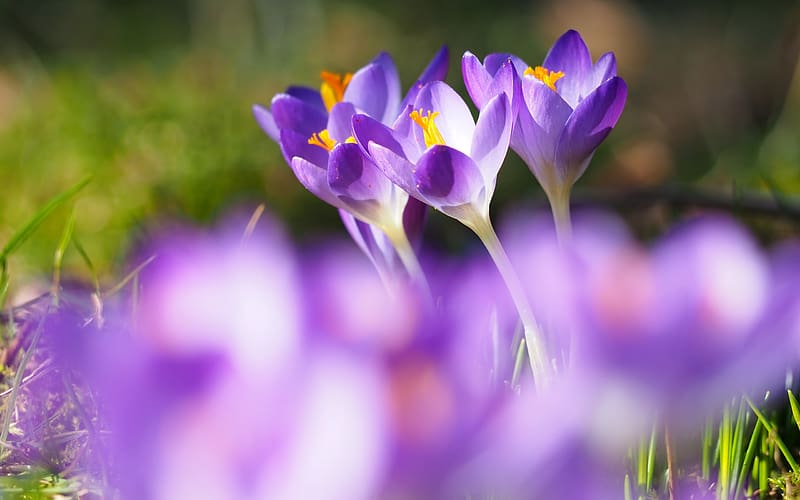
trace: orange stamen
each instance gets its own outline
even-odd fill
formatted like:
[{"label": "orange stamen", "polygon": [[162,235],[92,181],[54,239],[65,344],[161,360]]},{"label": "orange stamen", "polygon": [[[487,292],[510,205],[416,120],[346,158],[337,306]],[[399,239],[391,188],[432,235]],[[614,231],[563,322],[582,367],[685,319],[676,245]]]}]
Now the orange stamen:
[{"label": "orange stamen", "polygon": [[[329,152],[339,143],[331,137],[327,129],[324,129],[318,133],[314,133],[308,140],[308,144],[314,145],[322,148]],[[356,143],[354,136],[349,136],[345,141],[345,143]]]},{"label": "orange stamen", "polygon": [[344,93],[352,78],[352,73],[347,73],[343,75],[326,71],[322,71],[320,74],[322,81],[320,92],[324,103],[329,113],[334,105],[343,100]]},{"label": "orange stamen", "polygon": [[525,71],[523,75],[532,76],[547,85],[553,91],[557,92],[555,83],[566,75],[560,71],[557,72],[549,70],[542,66],[537,66],[534,68],[528,67]]},{"label": "orange stamen", "polygon": [[444,145],[445,142],[434,121],[434,119],[441,113],[437,112],[428,111],[426,115],[422,115],[421,110],[415,110],[410,113],[409,117],[418,125],[422,128],[426,147],[428,148],[434,145]]}]

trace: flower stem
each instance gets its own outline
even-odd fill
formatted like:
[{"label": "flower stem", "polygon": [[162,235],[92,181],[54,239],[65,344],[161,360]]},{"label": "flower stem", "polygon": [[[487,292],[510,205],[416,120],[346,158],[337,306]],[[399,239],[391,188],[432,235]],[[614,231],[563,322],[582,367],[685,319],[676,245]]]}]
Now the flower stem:
[{"label": "flower stem", "polygon": [[481,240],[492,258],[508,289],[519,315],[524,328],[525,340],[534,377],[537,385],[542,386],[546,385],[548,376],[548,358],[540,330],[521,283],[488,217],[475,217],[469,225]]},{"label": "flower stem", "polygon": [[432,295],[424,272],[404,230],[402,228],[384,229],[384,232],[392,243],[403,265],[409,274],[412,280],[432,303]]},{"label": "flower stem", "polygon": [[548,196],[552,212],[557,236],[560,246],[565,247],[571,244],[572,236],[572,228],[570,212],[570,190],[557,193],[553,196]]}]

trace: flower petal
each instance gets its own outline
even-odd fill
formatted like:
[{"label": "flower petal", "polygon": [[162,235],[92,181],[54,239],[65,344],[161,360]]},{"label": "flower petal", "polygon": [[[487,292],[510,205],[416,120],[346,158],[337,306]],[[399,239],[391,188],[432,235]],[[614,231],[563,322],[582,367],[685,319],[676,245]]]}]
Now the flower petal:
[{"label": "flower petal", "polygon": [[[465,102],[450,86],[443,82],[438,81],[427,84],[419,93],[414,108],[424,112],[431,111],[440,113],[435,122],[446,144],[465,153],[469,151],[474,130],[474,121],[469,109]],[[424,144],[422,137],[422,129],[418,128],[416,132],[418,139]]]},{"label": "flower petal", "polygon": [[354,136],[364,152],[370,155],[369,145],[372,143],[378,144],[385,148],[391,150],[394,154],[413,161],[419,157],[419,149],[417,145],[411,142],[410,138],[398,133],[375,119],[363,114],[357,114],[352,119],[352,124]]},{"label": "flower petal", "polygon": [[276,142],[280,142],[280,132],[270,111],[260,105],[253,105],[252,110],[254,116],[257,122],[262,129],[270,138]]},{"label": "flower petal", "polygon": [[391,192],[393,186],[389,179],[382,173],[375,164],[365,158],[359,146],[353,143],[341,143],[334,147],[330,154],[327,171],[329,188],[335,195],[356,200],[376,200],[388,205]]},{"label": "flower petal", "polygon": [[439,208],[449,206],[457,206],[471,203],[477,198],[484,188],[484,182],[483,177],[476,163],[468,156],[455,148],[439,145],[434,145],[420,159],[414,173],[414,180],[416,187],[423,199],[433,206]]},{"label": "flower petal", "polygon": [[414,165],[408,161],[405,157],[399,155],[392,150],[376,142],[368,142],[368,151],[370,156],[379,169],[396,185],[411,195],[415,197],[419,195],[416,188],[413,175]]},{"label": "flower petal", "polygon": [[418,249],[422,241],[424,225],[427,218],[427,210],[428,206],[414,197],[409,197],[403,212],[403,226],[409,240],[414,248]]},{"label": "flower petal", "polygon": [[562,178],[573,182],[578,179],[585,169],[588,160],[594,151],[610,132],[617,122],[623,110],[627,95],[627,87],[624,81],[618,77],[614,77],[599,87],[585,99],[581,102],[567,121],[563,132],[558,142],[555,159]]},{"label": "flower petal", "polygon": [[507,154],[513,122],[513,114],[510,101],[506,93],[501,93],[490,100],[480,113],[475,129],[470,155],[481,171],[487,190],[487,197],[493,193],[497,175]]},{"label": "flower petal", "polygon": [[426,83],[439,80],[444,81],[448,72],[449,60],[449,51],[447,46],[444,44],[434,56],[417,80],[411,87],[408,93],[400,105],[399,111],[401,112],[409,105],[413,104],[419,91]]},{"label": "flower petal", "polygon": [[355,73],[344,94],[343,100],[354,104],[358,110],[386,124],[393,122],[398,111],[400,100],[400,81],[397,69],[390,55],[386,53],[380,53],[372,62]]},{"label": "flower petal", "polygon": [[526,79],[522,82],[525,99],[525,106],[519,109],[517,125],[513,129],[511,141],[511,147],[526,163],[540,182],[543,183],[541,168],[553,168],[556,146],[566,121],[572,113],[572,109],[561,97],[546,86]]},{"label": "flower petal", "polygon": [[321,168],[298,156],[292,158],[290,165],[297,178],[306,189],[319,198],[333,206],[342,208],[343,204],[331,191],[328,185],[327,174],[326,169]]},{"label": "flower petal", "polygon": [[481,110],[491,96],[488,96],[488,90],[493,78],[475,55],[468,51],[462,56],[462,75],[468,93],[475,104]]},{"label": "flower petal", "polygon": [[348,102],[343,101],[334,105],[330,113],[328,120],[327,127],[330,137],[338,143],[346,141],[349,137],[353,136],[352,125],[352,117],[356,114],[356,110],[353,104]]},{"label": "flower petal", "polygon": [[285,93],[299,99],[323,112],[328,112],[321,97],[319,90],[318,90],[303,86],[291,86],[286,89]]},{"label": "flower petal", "polygon": [[611,52],[607,52],[601,56],[592,68],[592,78],[587,80],[588,87],[585,90],[584,95],[587,95],[601,84],[615,76],[617,76],[617,67],[615,55]]},{"label": "flower petal", "polygon": [[569,104],[574,108],[582,97],[579,93],[582,89],[582,83],[589,75],[592,68],[591,56],[587,46],[578,32],[574,30],[569,30],[558,39],[548,53],[542,65],[550,71],[561,71],[565,76],[556,83],[557,90]]},{"label": "flower petal", "polygon": [[327,114],[316,107],[296,97],[286,94],[278,94],[273,99],[271,105],[271,110],[275,123],[279,129],[287,129],[292,130],[308,138],[314,133],[318,132],[325,128],[327,124]]},{"label": "flower petal", "polygon": [[282,129],[280,132],[280,142],[281,150],[287,162],[291,165],[292,158],[297,157],[301,157],[322,169],[326,168],[328,160],[328,152],[322,148],[308,143],[308,137],[302,135],[290,129]]},{"label": "flower petal", "polygon": [[513,63],[515,69],[520,76],[530,66],[520,58],[512,54],[502,53],[492,53],[487,56],[484,61],[484,65],[487,71],[491,75],[495,75],[502,65],[509,60]]}]

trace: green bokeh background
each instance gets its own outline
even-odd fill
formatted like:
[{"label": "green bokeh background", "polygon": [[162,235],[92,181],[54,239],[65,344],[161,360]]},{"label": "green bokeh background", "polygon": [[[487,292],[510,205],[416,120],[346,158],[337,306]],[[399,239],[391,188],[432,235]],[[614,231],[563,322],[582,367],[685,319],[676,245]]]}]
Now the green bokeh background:
[{"label": "green bokeh background", "polygon": [[[385,49],[395,57],[404,85],[409,85],[443,42],[452,50],[449,82],[463,92],[459,59],[466,49],[480,56],[497,51],[515,52],[533,65],[541,61],[552,42],[569,27],[580,30],[595,57],[612,49],[630,89],[627,108],[616,130],[601,148],[574,196],[593,190],[623,194],[631,190],[664,186],[703,186],[733,193],[738,190],[777,191],[787,200],[800,191],[800,77],[797,70],[800,12],[797,2],[734,2],[556,0],[543,2],[420,1],[391,2],[298,0],[201,0],[159,1],[43,0],[35,2],[0,0],[0,243],[4,242],[47,200],[91,173],[95,179],[76,201],[76,232],[106,284],[124,270],[131,246],[166,221],[185,220],[209,224],[232,209],[251,210],[262,201],[300,241],[325,233],[342,233],[336,212],[301,188],[282,159],[278,147],[259,130],[249,111],[253,102],[265,103],[289,84],[319,85],[319,70],[352,71]],[[50,219],[11,261],[14,289],[51,272],[54,249],[70,211],[63,208]],[[543,201],[542,192],[524,165],[511,153],[500,177],[494,210],[502,214],[511,203]],[[436,214],[427,230],[430,244],[456,250],[471,241],[468,232]],[[89,273],[74,251],[65,260],[65,274],[85,278]],[[641,227],[671,218],[657,211]],[[791,223],[773,231],[782,236],[797,231]]]}]

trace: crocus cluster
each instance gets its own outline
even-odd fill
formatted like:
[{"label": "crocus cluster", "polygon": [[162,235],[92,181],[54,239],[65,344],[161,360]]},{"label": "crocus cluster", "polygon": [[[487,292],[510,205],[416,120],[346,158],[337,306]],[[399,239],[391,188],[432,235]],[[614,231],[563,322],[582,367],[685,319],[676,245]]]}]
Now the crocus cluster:
[{"label": "crocus cluster", "polygon": [[490,205],[500,170],[510,144],[528,164],[550,200],[562,244],[570,239],[569,189],[586,168],[595,150],[616,124],[626,100],[627,86],[617,75],[614,54],[606,54],[593,64],[586,44],[576,31],[568,31],[557,41],[545,59],[544,66],[528,67],[520,58],[506,54],[490,54],[482,65],[469,51],[463,59],[464,82],[480,112],[476,122],[465,102],[443,79],[446,73],[447,51],[441,49],[401,103],[397,71],[388,55],[380,54],[364,68],[342,77],[323,71],[321,91],[293,87],[273,98],[271,112],[260,106],[254,107],[255,116],[267,134],[280,143],[282,152],[302,184],[319,197],[349,214],[343,216],[350,232],[384,275],[388,274],[393,249],[419,286],[426,287],[424,274],[409,243],[409,234],[420,230],[424,211],[417,208],[420,202],[454,218],[471,228],[485,245],[507,285],[523,326],[532,369],[539,383],[546,383],[551,362],[540,328],[490,220]]}]

